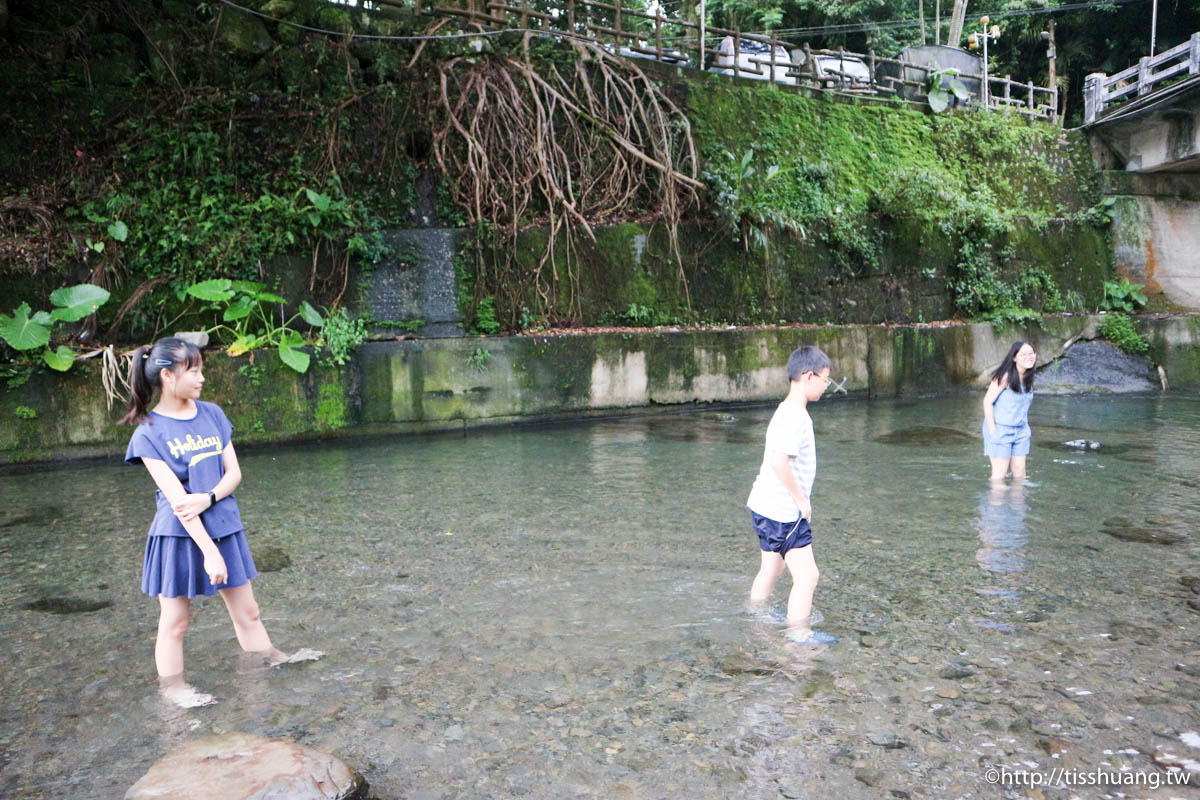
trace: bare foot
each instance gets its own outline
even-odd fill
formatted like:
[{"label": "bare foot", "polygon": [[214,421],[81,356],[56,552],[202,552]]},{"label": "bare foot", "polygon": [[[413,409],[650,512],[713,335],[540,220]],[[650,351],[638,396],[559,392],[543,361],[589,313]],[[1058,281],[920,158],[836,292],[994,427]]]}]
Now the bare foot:
[{"label": "bare foot", "polygon": [[182,709],[195,708],[215,704],[217,700],[210,694],[199,691],[190,685],[185,683],[181,681],[160,685],[160,696],[166,701]]}]

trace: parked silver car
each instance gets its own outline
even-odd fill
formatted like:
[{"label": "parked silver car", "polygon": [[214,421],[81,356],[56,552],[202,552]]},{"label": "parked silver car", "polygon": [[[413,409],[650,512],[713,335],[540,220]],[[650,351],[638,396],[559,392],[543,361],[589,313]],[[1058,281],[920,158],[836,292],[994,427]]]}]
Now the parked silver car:
[{"label": "parked silver car", "polygon": [[848,55],[815,54],[807,53],[801,49],[791,50],[791,59],[801,73],[819,88],[836,89],[866,90],[871,88],[871,73],[867,64],[859,57]]},{"label": "parked silver car", "polygon": [[741,38],[738,42],[735,62],[734,37],[728,36],[723,39],[714,53],[708,71],[728,75],[760,80],[770,80],[787,85],[796,85],[796,79],[788,73],[792,71],[792,61],[786,49],[779,44],[774,47],[774,65],[772,69],[772,51],[769,43]]}]

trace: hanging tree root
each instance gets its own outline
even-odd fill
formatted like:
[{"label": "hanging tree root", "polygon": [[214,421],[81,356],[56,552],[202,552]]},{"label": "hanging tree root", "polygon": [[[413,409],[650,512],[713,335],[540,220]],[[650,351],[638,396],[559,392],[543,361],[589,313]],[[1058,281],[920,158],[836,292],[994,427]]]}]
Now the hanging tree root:
[{"label": "hanging tree root", "polygon": [[[586,42],[572,43],[574,59],[567,64],[548,62],[536,69],[529,61],[499,54],[481,59],[453,58],[440,65],[440,105],[445,119],[434,134],[433,154],[472,223],[495,223],[498,240],[490,274],[485,274],[481,258],[475,297],[502,293],[513,312],[532,287],[544,314],[580,319],[579,278],[574,240],[579,230],[595,242],[593,225],[649,212],[664,220],[689,311],[692,303],[678,243],[678,224],[684,210],[698,203],[697,159],[688,119],[632,61],[611,54]],[[548,242],[534,269],[520,267],[515,258],[517,236],[523,226],[547,225]],[[566,297],[561,296],[560,261],[566,271]]]}]

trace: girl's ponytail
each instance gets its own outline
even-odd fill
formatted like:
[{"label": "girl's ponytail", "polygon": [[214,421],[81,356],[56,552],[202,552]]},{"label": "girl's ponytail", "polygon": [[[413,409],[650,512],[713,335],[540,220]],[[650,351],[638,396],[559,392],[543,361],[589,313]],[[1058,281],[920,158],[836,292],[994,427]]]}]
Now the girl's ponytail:
[{"label": "girl's ponytail", "polygon": [[153,387],[146,374],[146,363],[151,347],[147,346],[140,346],[134,351],[130,365],[129,380],[131,407],[128,413],[118,423],[125,424],[138,425],[145,421],[153,392]]}]

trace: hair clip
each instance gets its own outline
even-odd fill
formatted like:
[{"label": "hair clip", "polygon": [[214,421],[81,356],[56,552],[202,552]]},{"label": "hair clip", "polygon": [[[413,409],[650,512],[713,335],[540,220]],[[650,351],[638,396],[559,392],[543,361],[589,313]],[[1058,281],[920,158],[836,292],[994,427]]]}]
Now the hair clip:
[{"label": "hair clip", "polygon": [[158,358],[155,358],[154,361],[155,364],[161,366],[170,366],[173,362],[170,360],[166,360]]},{"label": "hair clip", "polygon": [[147,353],[143,353],[141,357],[144,360],[148,359],[149,355],[148,351]]}]

